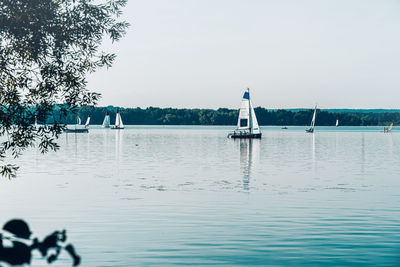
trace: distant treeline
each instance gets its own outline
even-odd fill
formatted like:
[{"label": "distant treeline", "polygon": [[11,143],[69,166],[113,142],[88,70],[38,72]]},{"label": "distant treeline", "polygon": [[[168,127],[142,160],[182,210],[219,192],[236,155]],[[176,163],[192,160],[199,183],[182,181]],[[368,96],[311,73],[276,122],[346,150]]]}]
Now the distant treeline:
[{"label": "distant treeline", "polygon": [[[144,109],[140,108],[118,108],[113,106],[103,107],[93,107],[88,106],[79,108],[79,115],[83,122],[84,122],[89,114],[91,115],[91,124],[102,124],[106,111],[111,115],[111,123],[114,123],[116,111],[119,109],[123,120],[124,124],[129,125],[234,125],[237,123],[238,111],[237,109],[220,108],[216,110],[210,109],[185,109],[149,107]],[[400,124],[400,112],[387,111],[376,112],[366,112],[365,110],[344,112],[345,111],[334,112],[323,110],[318,110],[316,122],[316,126],[334,126],[337,118],[342,126],[364,126],[387,125],[393,122],[396,126]],[[258,121],[260,125],[297,125],[301,126],[310,124],[313,110],[299,110],[295,111],[287,110],[268,110],[258,106],[255,110]],[[66,122],[72,124],[75,120],[75,115],[69,114]]]}]

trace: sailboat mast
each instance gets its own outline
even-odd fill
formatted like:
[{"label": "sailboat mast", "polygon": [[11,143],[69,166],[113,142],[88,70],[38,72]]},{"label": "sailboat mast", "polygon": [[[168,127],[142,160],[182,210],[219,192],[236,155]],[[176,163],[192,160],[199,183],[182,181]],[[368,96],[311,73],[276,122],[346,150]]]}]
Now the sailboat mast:
[{"label": "sailboat mast", "polygon": [[250,100],[251,102],[250,97],[250,90],[251,89],[247,88],[248,94],[248,101],[249,117],[249,130],[251,134],[252,132],[252,127],[253,129],[252,124],[253,124],[252,121],[251,110],[251,106],[250,102],[251,104]]}]

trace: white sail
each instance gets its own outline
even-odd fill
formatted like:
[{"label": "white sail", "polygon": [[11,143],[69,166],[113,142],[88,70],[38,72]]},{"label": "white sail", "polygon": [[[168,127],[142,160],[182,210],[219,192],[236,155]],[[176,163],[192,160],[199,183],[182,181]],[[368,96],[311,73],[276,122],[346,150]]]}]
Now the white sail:
[{"label": "white sail", "polygon": [[251,126],[251,121],[250,123],[251,118],[250,113],[250,99],[249,90],[247,90],[244,94],[242,100],[241,107],[239,113],[238,121],[237,126],[237,130],[249,130]]},{"label": "white sail", "polygon": [[34,125],[35,129],[38,129],[37,116],[35,116],[35,121]]},{"label": "white sail", "polygon": [[317,107],[316,105],[315,107],[311,123],[310,129],[314,129],[316,117],[316,113]]},{"label": "white sail", "polygon": [[336,127],[340,126],[339,125],[339,120],[337,118],[336,123]]},{"label": "white sail", "polygon": [[102,126],[104,128],[106,128],[110,127],[110,117],[107,111],[105,117],[106,118],[104,118]]},{"label": "white sail", "polygon": [[81,123],[81,120],[79,116],[77,116],[76,123],[78,125],[82,124]]},{"label": "white sail", "polygon": [[239,113],[238,121],[237,126],[237,130],[241,131],[239,130],[247,131],[250,133],[258,134],[261,133],[256,116],[252,103],[250,99],[250,94],[249,89],[248,87],[243,96],[242,101],[241,107]]},{"label": "white sail", "polygon": [[85,124],[85,128],[87,128],[89,126],[90,120],[91,119],[89,115]]},{"label": "white sail", "polygon": [[250,105],[251,121],[250,119],[251,125],[251,132],[255,134],[259,134],[260,133],[260,129],[258,123],[253,106],[251,100],[249,101]]},{"label": "white sail", "polygon": [[123,128],[124,126],[124,125],[122,121],[121,114],[120,116],[119,110],[116,115],[115,126],[115,128]]},{"label": "white sail", "polygon": [[124,126],[121,115],[119,113],[119,126],[120,128],[124,128]]},{"label": "white sail", "polygon": [[118,128],[119,126],[119,112],[116,113],[115,123],[115,127]]}]

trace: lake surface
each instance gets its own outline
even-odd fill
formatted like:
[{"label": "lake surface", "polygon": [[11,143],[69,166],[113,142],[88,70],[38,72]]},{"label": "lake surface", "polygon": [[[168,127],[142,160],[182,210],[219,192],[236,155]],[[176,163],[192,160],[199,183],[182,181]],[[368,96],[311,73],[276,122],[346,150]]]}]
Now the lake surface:
[{"label": "lake surface", "polygon": [[[316,127],[315,134],[306,134],[303,127],[289,127],[288,131],[275,127],[262,127],[263,136],[262,140],[233,140],[225,138],[231,127],[196,127],[128,126],[125,130],[117,131],[92,127],[89,134],[63,134],[59,141],[61,148],[58,152],[42,155],[35,149],[28,150],[18,161],[21,167],[18,177],[12,181],[2,178],[0,189],[2,203],[0,224],[15,217],[27,219],[35,235],[41,237],[57,229],[67,229],[69,241],[75,245],[83,260],[82,266],[96,266],[243,265],[342,265],[395,266],[400,264],[400,132],[384,134],[381,127]],[[71,262],[67,254],[61,254],[61,258],[54,266],[68,266]],[[37,254],[32,266],[47,266]]]}]

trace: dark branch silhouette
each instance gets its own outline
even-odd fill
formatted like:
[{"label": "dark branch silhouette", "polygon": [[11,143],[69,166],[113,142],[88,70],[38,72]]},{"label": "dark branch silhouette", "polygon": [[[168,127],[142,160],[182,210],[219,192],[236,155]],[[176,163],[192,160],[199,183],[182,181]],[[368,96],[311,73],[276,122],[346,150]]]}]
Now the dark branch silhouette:
[{"label": "dark branch silhouette", "polygon": [[[31,264],[32,254],[32,250],[38,250],[42,256],[50,264],[57,260],[60,254],[63,250],[67,252],[72,259],[72,266],[77,266],[80,264],[81,260],[80,256],[76,253],[74,246],[71,244],[64,244],[67,240],[66,230],[56,231],[48,235],[41,241],[37,238],[30,239],[32,234],[28,225],[24,220],[18,219],[12,219],[3,226],[4,234],[0,234],[0,263],[3,262],[13,265]],[[2,240],[9,240],[12,245],[10,246],[5,246]]]}]

